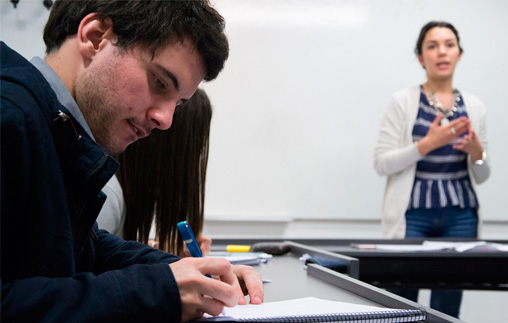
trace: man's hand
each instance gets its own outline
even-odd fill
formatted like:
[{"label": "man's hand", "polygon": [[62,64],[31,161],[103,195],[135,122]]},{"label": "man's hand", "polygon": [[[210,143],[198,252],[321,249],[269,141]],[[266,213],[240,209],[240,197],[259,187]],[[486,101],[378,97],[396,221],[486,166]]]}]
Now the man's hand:
[{"label": "man's hand", "polygon": [[249,266],[239,265],[233,265],[232,267],[233,271],[238,278],[240,282],[241,290],[240,288],[239,300],[238,304],[243,305],[247,303],[243,295],[249,295],[251,304],[262,304],[264,297],[264,289],[261,277],[253,268]]},{"label": "man's hand", "polygon": [[[184,258],[169,265],[172,271],[178,286],[180,294],[182,306],[182,321],[187,321],[195,318],[199,318],[205,313],[213,315],[219,315],[222,311],[224,306],[230,307],[246,303],[244,296],[243,290],[245,290],[251,295],[251,303],[258,304],[262,302],[264,295],[262,281],[259,275],[251,267],[245,266],[232,266],[226,259],[216,258]],[[218,279],[212,279],[206,276],[207,273]],[[239,280],[242,282],[243,289],[240,285]]]}]

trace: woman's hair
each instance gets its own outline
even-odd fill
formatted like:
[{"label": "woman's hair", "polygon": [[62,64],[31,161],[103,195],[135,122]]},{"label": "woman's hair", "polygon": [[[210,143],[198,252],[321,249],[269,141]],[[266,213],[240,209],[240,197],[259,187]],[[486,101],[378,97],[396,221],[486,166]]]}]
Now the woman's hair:
[{"label": "woman's hair", "polygon": [[43,36],[46,46],[46,53],[48,54],[60,48],[67,38],[77,34],[79,25],[84,17],[91,13],[97,13],[99,20],[110,19],[117,39],[116,46],[123,50],[128,50],[138,47],[149,49],[154,56],[156,51],[172,43],[189,39],[193,44],[202,58],[206,71],[205,80],[209,81],[215,79],[224,66],[229,50],[228,40],[224,32],[225,26],[224,18],[211,6],[208,0],[56,0],[52,6]]},{"label": "woman's hair", "polygon": [[423,42],[428,31],[436,27],[448,28],[449,29],[455,34],[460,52],[461,54],[463,51],[463,49],[460,44],[460,38],[458,32],[455,27],[451,24],[447,22],[443,21],[431,21],[422,27],[419,36],[417,40],[416,46],[414,51],[417,56],[422,55],[422,50]]},{"label": "woman's hair", "polygon": [[176,108],[172,125],[169,130],[164,131],[156,130],[149,136],[130,145],[119,158],[121,165],[117,174],[122,187],[126,206],[126,215],[123,234],[125,239],[137,240],[147,244],[153,220],[155,216],[156,232],[160,249],[182,256],[183,242],[178,232],[177,223],[186,220],[198,236],[202,231],[204,211],[205,185],[209,146],[209,136],[212,108],[206,93],[199,88],[185,105]]}]

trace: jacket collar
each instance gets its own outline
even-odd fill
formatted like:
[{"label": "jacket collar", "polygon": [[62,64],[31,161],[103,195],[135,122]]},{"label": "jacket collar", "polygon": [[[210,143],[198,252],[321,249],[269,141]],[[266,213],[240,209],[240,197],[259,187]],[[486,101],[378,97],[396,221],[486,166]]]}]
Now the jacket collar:
[{"label": "jacket collar", "polygon": [[56,95],[58,100],[61,104],[67,108],[67,109],[88,134],[92,139],[95,139],[88,125],[75,100],[65,85],[60,78],[54,71],[42,58],[38,57],[33,57],[30,61],[41,73],[46,80],[49,84]]},{"label": "jacket collar", "polygon": [[119,166],[118,162],[108,154],[103,147],[98,145],[75,118],[69,110],[60,103],[55,93],[45,78],[38,69],[23,57],[8,47],[4,42],[0,42],[1,70],[1,78],[21,85],[31,92],[45,118],[51,130],[56,148],[60,159],[72,161],[73,169],[73,179],[80,181],[84,184],[89,182],[93,177],[94,189],[100,191]]}]

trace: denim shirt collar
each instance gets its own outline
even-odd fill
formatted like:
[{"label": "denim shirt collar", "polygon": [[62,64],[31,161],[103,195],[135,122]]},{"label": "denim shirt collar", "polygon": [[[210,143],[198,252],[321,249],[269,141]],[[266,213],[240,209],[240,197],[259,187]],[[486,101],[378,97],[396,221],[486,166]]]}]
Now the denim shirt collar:
[{"label": "denim shirt collar", "polygon": [[48,82],[53,90],[56,94],[59,101],[62,105],[68,109],[68,110],[79,123],[91,138],[95,139],[87,123],[76,102],[62,81],[59,77],[47,63],[41,58],[36,56],[31,59],[30,61],[41,73]]}]

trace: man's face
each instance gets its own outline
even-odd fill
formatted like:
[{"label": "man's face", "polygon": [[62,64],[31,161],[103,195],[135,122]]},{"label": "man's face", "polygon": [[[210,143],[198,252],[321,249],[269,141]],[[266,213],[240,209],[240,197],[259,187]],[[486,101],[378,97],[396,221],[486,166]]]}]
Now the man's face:
[{"label": "man's face", "polygon": [[113,45],[109,44],[95,55],[83,72],[76,79],[74,92],[76,101],[86,120],[97,142],[104,147],[111,154],[115,155],[125,150],[128,145],[143,137],[148,136],[153,128],[164,130],[170,128],[175,107],[181,104],[193,94],[205,75],[205,70],[201,57],[189,41],[177,42],[157,51],[152,60],[152,53],[138,48],[123,52]]}]

